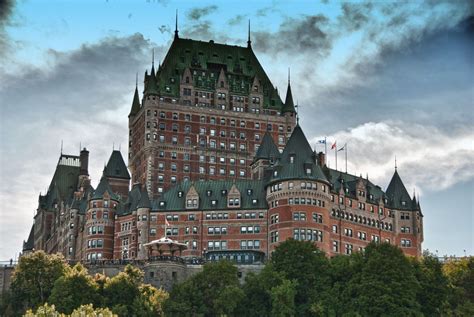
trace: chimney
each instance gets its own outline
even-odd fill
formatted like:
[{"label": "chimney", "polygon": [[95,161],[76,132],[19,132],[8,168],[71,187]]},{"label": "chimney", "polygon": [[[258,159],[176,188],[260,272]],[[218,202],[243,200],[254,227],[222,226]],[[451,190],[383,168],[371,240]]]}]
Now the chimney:
[{"label": "chimney", "polygon": [[89,176],[88,171],[88,166],[89,152],[85,147],[80,153],[80,175],[84,175]]},{"label": "chimney", "polygon": [[326,156],[323,152],[319,152],[318,155],[318,164],[322,167],[324,167],[326,164]]}]

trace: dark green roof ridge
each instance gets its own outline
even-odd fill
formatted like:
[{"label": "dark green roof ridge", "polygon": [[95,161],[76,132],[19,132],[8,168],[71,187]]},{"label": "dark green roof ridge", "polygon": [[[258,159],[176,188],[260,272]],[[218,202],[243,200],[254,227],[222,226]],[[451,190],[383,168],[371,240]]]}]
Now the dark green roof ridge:
[{"label": "dark green roof ridge", "polygon": [[296,112],[294,104],[292,95],[290,82],[288,82],[288,86],[287,91],[285,102],[281,112],[284,113],[294,113]]},{"label": "dark green roof ridge", "polygon": [[272,137],[268,131],[266,132],[265,132],[264,136],[254,158],[254,162],[255,161],[259,159],[269,159],[273,157],[275,160],[280,157],[280,153]]},{"label": "dark green roof ridge", "polygon": [[395,170],[394,174],[387,188],[386,193],[391,205],[395,208],[400,209],[412,209],[412,200],[401,179],[399,175],[397,170]]}]

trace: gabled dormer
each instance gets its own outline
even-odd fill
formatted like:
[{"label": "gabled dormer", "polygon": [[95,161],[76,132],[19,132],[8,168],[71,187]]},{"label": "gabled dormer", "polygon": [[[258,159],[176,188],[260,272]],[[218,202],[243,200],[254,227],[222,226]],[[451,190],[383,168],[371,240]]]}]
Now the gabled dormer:
[{"label": "gabled dormer", "polygon": [[260,79],[256,76],[255,76],[251,85],[250,90],[249,111],[253,113],[259,113],[262,111],[263,101],[263,87],[262,87]]},{"label": "gabled dormer", "polygon": [[241,194],[235,184],[233,184],[227,195],[227,207],[230,208],[240,208],[241,206]]},{"label": "gabled dormer", "polygon": [[191,185],[186,195],[186,201],[185,208],[188,209],[198,209],[199,207],[199,195],[194,185]]},{"label": "gabled dormer", "polygon": [[226,74],[225,73],[223,68],[221,68],[217,80],[216,85],[216,89],[215,104],[218,109],[225,110],[227,107],[228,102],[230,97],[229,94],[229,86]]}]

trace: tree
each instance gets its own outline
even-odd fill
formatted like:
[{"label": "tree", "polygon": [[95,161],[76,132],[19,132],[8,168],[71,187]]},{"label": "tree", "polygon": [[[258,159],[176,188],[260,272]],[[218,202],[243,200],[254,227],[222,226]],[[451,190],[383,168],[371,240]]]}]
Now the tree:
[{"label": "tree", "polygon": [[140,286],[139,289],[140,295],[133,301],[133,311],[136,316],[159,316],[163,315],[163,311],[162,307],[164,302],[169,296],[167,292],[161,289],[158,289],[150,285],[146,284]]},{"label": "tree", "polygon": [[447,280],[442,271],[442,265],[437,258],[427,252],[426,251],[421,259],[412,258],[412,264],[414,268],[415,276],[421,286],[417,295],[417,300],[421,307],[422,313],[426,316],[440,316],[442,312],[441,308],[445,303],[447,296]]},{"label": "tree", "polygon": [[271,315],[279,317],[295,316],[295,305],[296,285],[296,281],[283,280],[281,284],[272,288],[271,290],[272,308]]},{"label": "tree", "polygon": [[86,305],[82,305],[76,309],[69,315],[62,314],[57,311],[54,305],[50,305],[46,303],[43,305],[39,306],[34,313],[30,308],[23,317],[81,317],[85,316],[90,317],[118,317],[114,314],[107,308],[100,308],[94,309],[93,305],[91,304]]},{"label": "tree", "polygon": [[111,307],[113,312],[121,316],[124,315],[133,315],[133,309],[132,305],[136,299],[140,296],[140,286],[143,280],[143,272],[137,268],[127,264],[124,271],[106,281],[104,287],[104,291],[105,303],[107,307]]},{"label": "tree", "polygon": [[49,255],[42,251],[37,251],[21,257],[19,262],[13,274],[11,287],[12,297],[12,302],[16,311],[23,311],[27,308],[33,308],[45,302],[49,297],[55,281],[66,273],[67,266],[62,255]]},{"label": "tree", "polygon": [[56,280],[48,301],[56,306],[57,309],[62,312],[70,315],[74,309],[84,304],[99,304],[102,302],[99,298],[98,291],[98,286],[92,277],[88,274],[87,269],[80,264],[76,264],[73,268],[67,270],[65,275]]},{"label": "tree", "polygon": [[353,275],[348,284],[345,295],[346,302],[344,306],[347,313],[357,313],[363,316],[416,316],[421,315],[420,306],[417,301],[417,296],[419,289],[419,284],[415,277],[414,270],[408,259],[398,247],[385,243],[379,244],[371,243],[366,248],[361,258],[362,264],[361,271]]},{"label": "tree", "polygon": [[292,239],[288,239],[279,245],[272,254],[271,258],[271,262],[275,270],[282,273],[285,279],[297,281],[295,302],[296,308],[296,315],[301,316],[307,316],[311,314],[310,308],[313,303],[324,294],[329,286],[329,273],[328,275],[329,262],[324,253],[317,249],[314,243],[310,241],[299,241]]},{"label": "tree", "polygon": [[460,260],[448,260],[443,266],[443,271],[448,280],[448,294],[446,307],[444,309],[444,315],[449,316],[474,316],[474,257],[465,257]]},{"label": "tree", "polygon": [[218,314],[234,315],[238,304],[245,295],[239,285],[237,274],[237,267],[226,261],[220,261],[218,262],[205,264],[202,272],[198,273],[186,281],[175,286],[171,292],[169,298],[164,305],[164,310],[166,315],[177,316],[192,316],[196,315],[211,316]]}]

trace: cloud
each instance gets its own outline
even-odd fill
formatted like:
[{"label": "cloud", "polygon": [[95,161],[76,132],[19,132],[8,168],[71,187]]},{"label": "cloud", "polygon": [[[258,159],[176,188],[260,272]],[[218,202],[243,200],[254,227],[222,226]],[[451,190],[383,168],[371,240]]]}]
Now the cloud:
[{"label": "cloud", "polygon": [[10,47],[10,39],[6,32],[5,28],[8,26],[11,20],[15,6],[16,2],[15,0],[0,0],[0,58],[5,56],[8,51],[9,51]]},{"label": "cloud", "polygon": [[251,33],[254,39],[253,43],[255,50],[266,54],[277,55],[280,51],[289,54],[297,52],[300,53],[311,51],[313,56],[325,56],[330,52],[332,45],[332,39],[327,29],[330,24],[329,19],[325,16],[320,14],[305,16],[301,19],[291,18],[287,18],[280,26],[277,32],[259,31]]},{"label": "cloud", "polygon": [[[21,248],[21,241],[26,239],[32,220],[33,212],[37,205],[37,195],[49,185],[58,159],[61,140],[64,140],[64,153],[78,155],[80,142],[90,150],[90,172],[93,184],[97,184],[102,169],[112,150],[112,144],[122,145],[122,153],[126,158],[127,148],[127,116],[130,109],[135,83],[135,73],[150,66],[151,49],[153,45],[140,34],[136,34],[126,37],[107,37],[97,43],[83,45],[76,50],[68,52],[48,51],[50,61],[48,69],[38,69],[27,65],[13,74],[1,74],[0,95],[2,99],[0,113],[0,127],[2,150],[0,157],[0,175],[5,181],[0,186],[0,205],[9,207],[1,209],[2,224],[0,230],[0,237],[10,237],[16,244],[1,250],[0,258],[8,257]],[[165,53],[165,47],[155,47],[155,54],[159,56]]]},{"label": "cloud", "polygon": [[[457,183],[467,181],[474,177],[474,131],[468,128],[449,133],[431,126],[426,126],[414,124],[407,125],[401,121],[390,121],[368,122],[352,128],[336,132],[331,138],[330,142],[336,140],[340,148],[343,144],[348,143],[348,171],[356,175],[369,173],[369,178],[385,189],[393,173],[394,158],[397,157],[398,170],[409,193],[415,186],[418,193],[425,190],[442,191]],[[330,166],[335,169],[335,159],[333,151],[329,151],[328,156]],[[340,154],[338,160],[338,166],[339,170],[344,170],[344,156]],[[321,136],[311,138],[310,143],[316,145]]]},{"label": "cloud", "polygon": [[201,19],[201,18],[206,16],[214,12],[218,9],[217,5],[209,5],[209,6],[198,8],[194,8],[188,11],[187,16],[188,19],[192,21],[196,21]]},{"label": "cloud", "polygon": [[166,33],[167,33],[171,34],[171,30],[170,26],[164,25],[162,25],[159,27],[158,28],[161,34]]},{"label": "cloud", "polygon": [[360,29],[369,22],[370,15],[373,5],[371,2],[361,3],[351,3],[347,2],[340,5],[343,13],[339,18],[342,25],[346,30],[351,31],[356,31]]},{"label": "cloud", "polygon": [[238,25],[241,24],[245,17],[244,15],[239,14],[234,17],[230,19],[229,19],[227,23],[232,26]]}]

